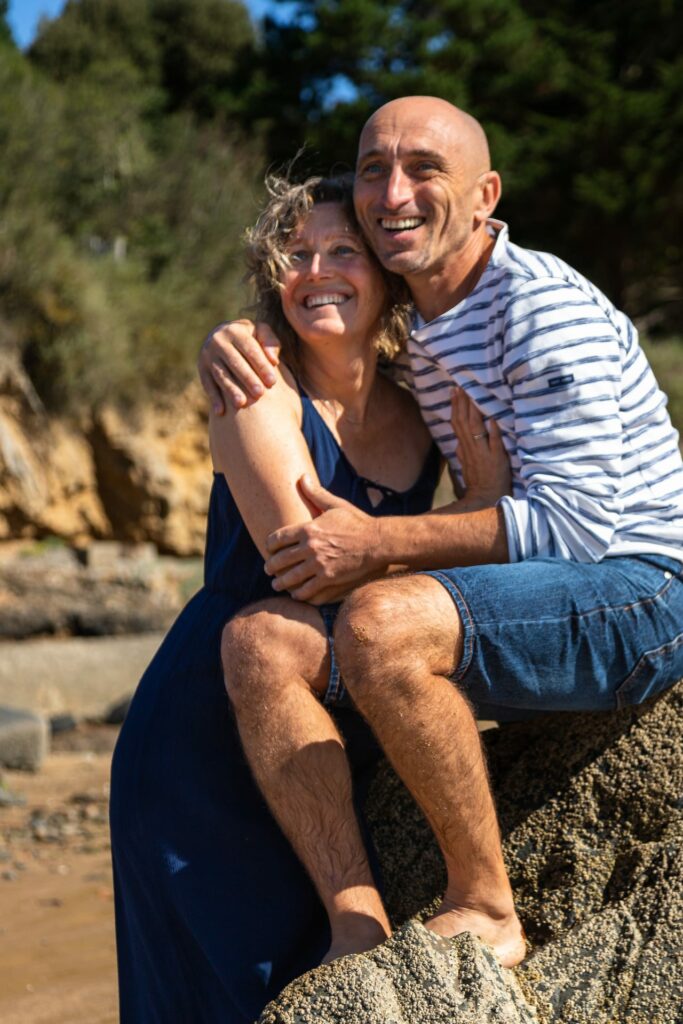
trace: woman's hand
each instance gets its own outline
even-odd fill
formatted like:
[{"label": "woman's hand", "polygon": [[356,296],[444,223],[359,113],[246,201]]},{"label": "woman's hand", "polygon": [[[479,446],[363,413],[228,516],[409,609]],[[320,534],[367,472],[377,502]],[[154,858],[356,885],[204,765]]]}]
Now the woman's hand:
[{"label": "woman's hand", "polygon": [[466,488],[466,498],[468,505],[474,500],[480,508],[493,506],[504,495],[511,494],[511,477],[509,461],[497,422],[493,419],[484,420],[479,410],[462,388],[456,387],[453,393],[451,408],[451,422],[458,440],[458,455]]}]

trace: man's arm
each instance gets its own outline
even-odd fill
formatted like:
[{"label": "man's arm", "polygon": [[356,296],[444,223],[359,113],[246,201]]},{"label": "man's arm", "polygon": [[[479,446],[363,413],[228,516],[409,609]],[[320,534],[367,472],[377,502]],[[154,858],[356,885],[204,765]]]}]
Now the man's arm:
[{"label": "man's arm", "polygon": [[588,292],[564,280],[547,278],[531,281],[518,288],[509,304],[504,322],[505,350],[503,374],[511,389],[515,436],[525,494],[500,500],[505,517],[511,562],[535,556],[559,557],[581,562],[599,561],[607,553],[621,513],[622,462],[624,437],[620,413],[622,382],[622,348],[625,344],[609,316]]},{"label": "man's arm", "polygon": [[256,401],[275,384],[277,378],[273,368],[278,366],[280,346],[279,340],[267,324],[243,319],[224,323],[215,328],[204,341],[198,358],[197,367],[201,383],[210,401],[214,414],[221,416],[225,411],[225,401],[237,409]]},{"label": "man's arm", "polygon": [[274,590],[288,590],[295,598],[320,603],[323,587],[328,595],[331,586],[346,591],[362,583],[396,571],[507,560],[506,530],[501,515],[494,507],[498,498],[510,491],[510,469],[500,431],[494,419],[485,423],[479,411],[462,389],[456,388],[453,395],[451,421],[458,440],[458,449],[467,492],[461,500],[421,516],[374,518],[341,502],[327,491],[307,480],[301,481],[301,488],[311,504],[322,513],[315,521],[276,531],[267,541],[271,556],[266,563],[266,570],[275,576]]}]

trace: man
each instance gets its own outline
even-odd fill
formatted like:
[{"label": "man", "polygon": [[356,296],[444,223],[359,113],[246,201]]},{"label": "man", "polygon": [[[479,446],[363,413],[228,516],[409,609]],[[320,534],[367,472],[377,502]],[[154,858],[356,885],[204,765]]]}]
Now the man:
[{"label": "man", "polygon": [[[502,431],[512,467],[513,493],[494,508],[458,514],[456,505],[425,516],[373,520],[318,488],[303,485],[322,514],[309,525],[281,529],[269,539],[274,588],[317,604],[349,592],[336,624],[335,646],[345,685],[394,766],[425,813],[442,848],[448,872],[447,894],[428,927],[448,937],[468,929],[491,943],[506,967],[523,959],[524,942],[502,858],[497,822],[471,705],[483,716],[504,719],[537,710],[604,709],[641,701],[683,677],[683,466],[666,408],[630,323],[591,283],[552,255],[529,252],[510,243],[505,225],[491,219],[501,192],[500,178],[490,167],[485,134],[474,119],[438,98],[410,97],[390,102],[371,116],[360,137],[354,204],[365,235],[384,267],[405,276],[418,311],[408,347],[411,384],[426,422],[457,473],[457,450],[449,421],[450,395],[457,384]],[[269,381],[269,362],[276,361],[276,341],[265,327],[242,321],[219,329],[206,341],[199,367],[206,389],[220,407],[217,384],[238,404],[245,401],[238,380],[254,398]],[[425,574],[386,576],[396,564]]]}]

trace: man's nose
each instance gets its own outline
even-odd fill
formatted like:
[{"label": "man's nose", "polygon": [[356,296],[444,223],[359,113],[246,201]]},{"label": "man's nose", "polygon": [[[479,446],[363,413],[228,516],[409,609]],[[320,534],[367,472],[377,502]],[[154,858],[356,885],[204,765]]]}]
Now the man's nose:
[{"label": "man's nose", "polygon": [[400,207],[412,199],[412,192],[409,178],[405,174],[400,165],[397,164],[392,167],[391,171],[386,180],[384,201],[386,206],[393,209]]}]

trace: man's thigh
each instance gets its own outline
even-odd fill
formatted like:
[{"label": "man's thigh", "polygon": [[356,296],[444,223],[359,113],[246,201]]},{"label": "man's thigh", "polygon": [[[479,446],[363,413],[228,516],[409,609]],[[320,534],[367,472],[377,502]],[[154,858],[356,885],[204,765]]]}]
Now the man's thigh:
[{"label": "man's thigh", "polygon": [[504,565],[487,565],[431,572],[427,575],[441,583],[454,601],[463,624],[463,653],[453,677],[484,717],[515,717],[514,712],[566,710],[605,710],[638,703],[664,690],[683,676],[683,566],[671,559],[650,555],[646,558],[619,557],[588,564],[542,558]]}]

